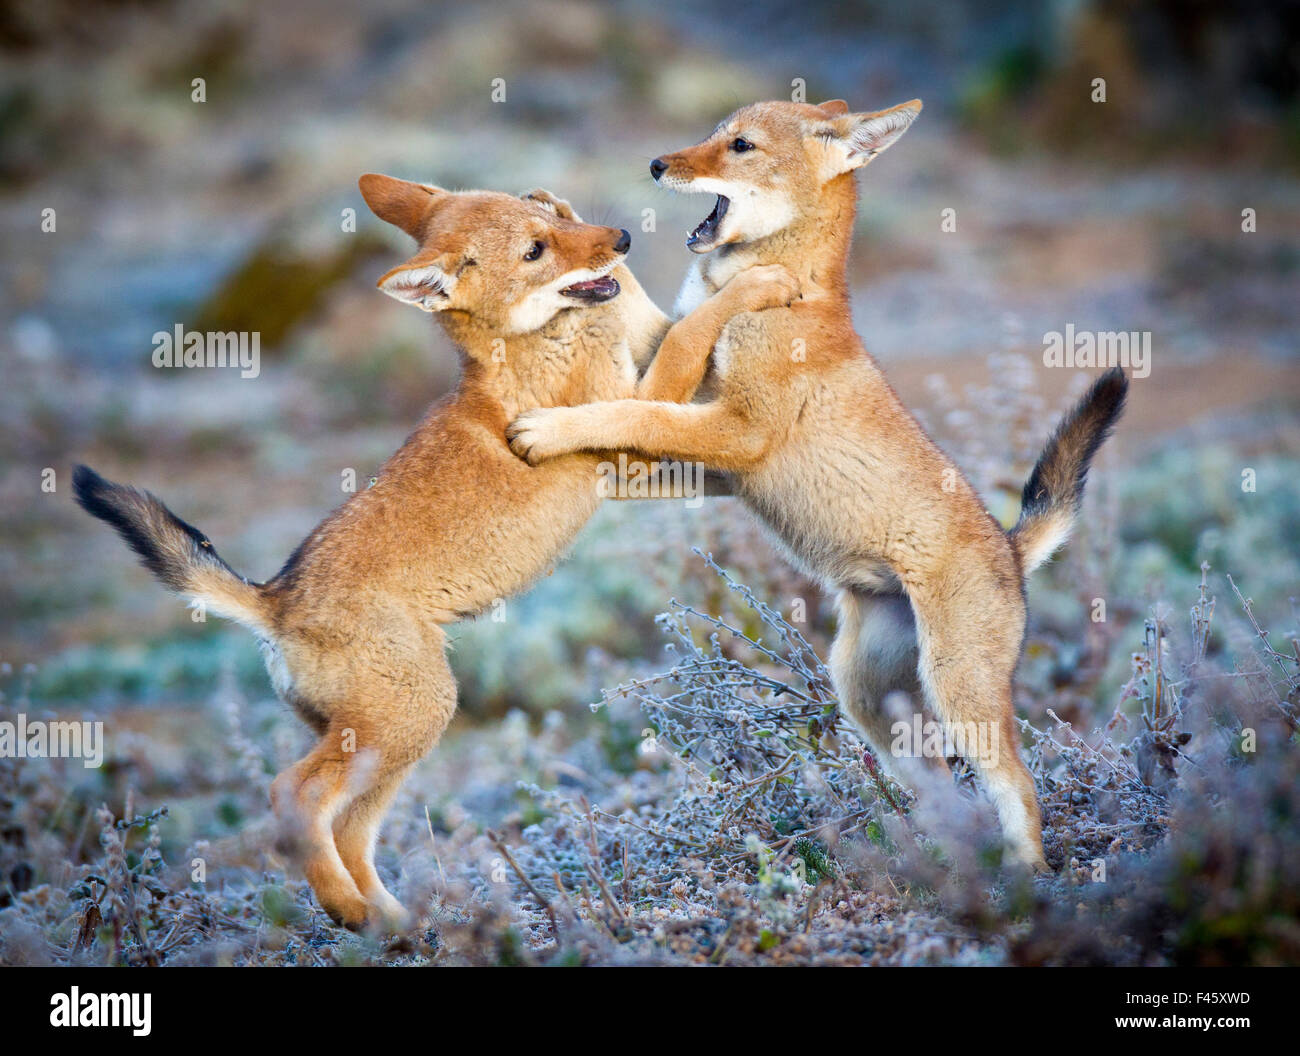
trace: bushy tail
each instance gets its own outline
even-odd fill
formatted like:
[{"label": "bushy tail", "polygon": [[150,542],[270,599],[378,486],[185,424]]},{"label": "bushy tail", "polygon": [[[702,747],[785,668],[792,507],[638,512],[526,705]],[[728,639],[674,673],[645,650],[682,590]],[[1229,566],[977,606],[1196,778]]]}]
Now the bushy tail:
[{"label": "bushy tail", "polygon": [[1079,510],[1090,462],[1123,411],[1129,382],[1120,368],[1116,366],[1098,378],[1075,407],[1058,426],[1047,444],[1023,490],[1020,518],[1008,535],[1021,557],[1023,571],[1026,576],[1050,557],[1068,538]]},{"label": "bushy tail", "polygon": [[76,499],[83,509],[112,526],[142,560],[143,564],[174,592],[201,601],[211,611],[244,624],[261,633],[271,633],[271,606],[263,588],[240,577],[218,555],[210,542],[200,531],[178,518],[154,495],[107,480],[85,465],[74,467],[73,486]]}]

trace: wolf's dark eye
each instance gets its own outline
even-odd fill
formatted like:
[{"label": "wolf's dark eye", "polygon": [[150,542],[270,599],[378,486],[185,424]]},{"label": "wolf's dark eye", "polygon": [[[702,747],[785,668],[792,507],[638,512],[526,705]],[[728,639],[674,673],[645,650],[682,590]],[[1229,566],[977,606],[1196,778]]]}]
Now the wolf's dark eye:
[{"label": "wolf's dark eye", "polygon": [[737,137],[730,143],[730,148],[733,152],[740,153],[746,152],[755,149],[753,144],[741,137]]},{"label": "wolf's dark eye", "polygon": [[528,252],[524,255],[524,259],[528,261],[535,261],[539,259],[543,253],[545,248],[544,244],[540,241],[535,241]]}]

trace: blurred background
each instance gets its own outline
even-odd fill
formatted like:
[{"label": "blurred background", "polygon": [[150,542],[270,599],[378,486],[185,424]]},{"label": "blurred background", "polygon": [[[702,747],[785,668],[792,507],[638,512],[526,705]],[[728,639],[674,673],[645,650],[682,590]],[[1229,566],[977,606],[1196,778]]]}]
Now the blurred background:
[{"label": "blurred background", "polygon": [[[137,791],[171,803],[180,836],[214,835],[210,805],[232,829],[252,807],[206,771],[228,772],[232,728],[266,746],[266,773],[303,743],[296,722],[275,705],[252,637],[217,620],[196,624],[69,495],[74,460],[153,491],[206,533],[241,574],[264,580],[343,494],[344,470],[364,481],[456,379],[456,358],[433,321],[378,294],[373,284],[410,246],[366,211],[355,182],[367,170],[458,188],[553,189],[588,219],[631,229],[631,268],[666,309],[690,257],[682,245],[699,203],[657,190],[646,171],[652,156],[700,140],[733,108],[758,98],[846,98],[855,109],[880,109],[919,95],[926,110],[903,142],[864,174],[852,270],[856,327],[902,396],[978,484],[997,517],[1013,520],[1019,488],[1050,425],[1087,373],[1043,367],[1042,334],[1066,329],[1151,332],[1152,366],[1091,482],[1085,521],[1066,555],[1034,580],[1023,706],[1030,719],[1109,716],[1154,605],[1172,603],[1182,621],[1206,560],[1289,628],[1300,569],[1300,371],[1296,370],[1300,311],[1300,5],[1257,2],[835,2],[500,3],[16,0],[0,8],[0,363],[0,652],[9,696],[47,714],[110,716],[110,767],[82,778],[86,801]],[[448,743],[487,744],[505,714],[517,733],[549,720],[584,723],[600,689],[664,664],[654,617],[674,595],[705,609],[727,608],[726,592],[690,550],[700,546],[787,616],[804,604],[804,632],[823,651],[833,629],[830,600],[794,575],[731,499],[690,510],[670,504],[607,503],[567,561],[496,624],[487,619],[452,630],[462,709]],[[261,374],[152,368],[152,334],[175,327],[261,332]],[[514,790],[458,784],[444,763],[429,763],[423,796],[500,817]],[[1106,623],[1087,620],[1096,597],[1107,600]]]}]

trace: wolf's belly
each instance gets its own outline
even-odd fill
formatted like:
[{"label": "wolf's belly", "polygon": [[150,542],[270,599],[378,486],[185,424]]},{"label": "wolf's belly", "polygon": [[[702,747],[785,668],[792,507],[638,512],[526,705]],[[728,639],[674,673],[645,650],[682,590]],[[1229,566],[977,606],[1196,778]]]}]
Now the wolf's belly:
[{"label": "wolf's belly", "polygon": [[738,481],[738,491],[752,511],[775,535],[794,564],[829,587],[853,587],[874,592],[894,592],[900,587],[886,550],[888,513],[874,504],[870,488],[860,480],[847,479],[842,460],[790,456],[778,451],[757,471]]}]

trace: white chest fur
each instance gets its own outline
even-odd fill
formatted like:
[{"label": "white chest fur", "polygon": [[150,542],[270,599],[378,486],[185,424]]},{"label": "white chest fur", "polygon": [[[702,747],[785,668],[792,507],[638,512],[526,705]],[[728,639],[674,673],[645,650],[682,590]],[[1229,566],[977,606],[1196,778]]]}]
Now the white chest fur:
[{"label": "white chest fur", "polygon": [[675,317],[679,319],[688,314],[728,283],[731,278],[756,262],[750,254],[732,247],[725,247],[721,250],[698,257],[692,262],[685,276],[674,307]]},{"label": "white chest fur", "polygon": [[691,263],[685,275],[673,308],[674,317],[679,320],[689,314],[709,297],[712,292],[704,276],[704,258],[696,257]]}]

